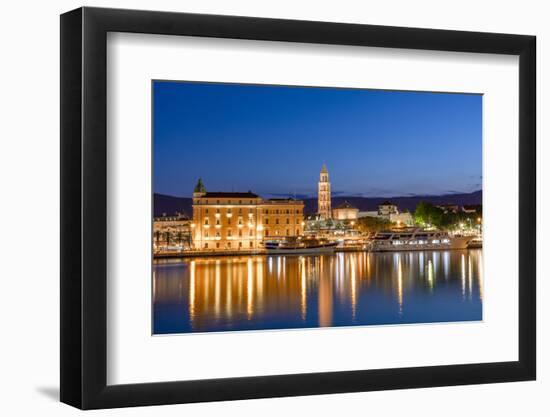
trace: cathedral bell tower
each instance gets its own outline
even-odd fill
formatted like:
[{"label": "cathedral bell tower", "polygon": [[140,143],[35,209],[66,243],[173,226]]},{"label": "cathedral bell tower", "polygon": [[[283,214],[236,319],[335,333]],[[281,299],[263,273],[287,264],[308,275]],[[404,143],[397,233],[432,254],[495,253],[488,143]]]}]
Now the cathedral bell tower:
[{"label": "cathedral bell tower", "polygon": [[320,179],[318,185],[318,213],[321,218],[325,220],[332,218],[331,201],[331,185],[329,181],[329,176],[328,171],[325,164],[323,164],[320,174]]}]

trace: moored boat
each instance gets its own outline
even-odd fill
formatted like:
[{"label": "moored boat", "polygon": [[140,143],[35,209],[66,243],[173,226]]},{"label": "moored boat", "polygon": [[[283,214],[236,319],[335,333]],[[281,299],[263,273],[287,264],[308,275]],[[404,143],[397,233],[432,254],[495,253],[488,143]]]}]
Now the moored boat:
[{"label": "moored boat", "polygon": [[435,230],[431,231],[420,229],[411,229],[400,231],[387,231],[379,232],[367,243],[367,250],[373,252],[396,251],[433,250],[466,249],[469,247],[469,243],[475,239],[475,236],[452,236],[447,232]]},{"label": "moored boat", "polygon": [[316,254],[333,253],[339,242],[331,241],[326,239],[312,238],[288,238],[280,241],[268,241],[264,242],[264,246],[268,254]]},{"label": "moored boat", "polygon": [[471,249],[477,249],[482,248],[483,244],[482,239],[479,237],[475,237],[475,238],[468,242],[468,248]]}]

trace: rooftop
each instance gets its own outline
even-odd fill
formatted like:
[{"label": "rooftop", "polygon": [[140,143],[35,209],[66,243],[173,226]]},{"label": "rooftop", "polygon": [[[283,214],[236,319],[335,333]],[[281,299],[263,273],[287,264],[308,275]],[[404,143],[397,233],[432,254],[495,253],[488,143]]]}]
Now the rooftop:
[{"label": "rooftop", "polygon": [[303,204],[303,201],[301,200],[297,200],[293,198],[271,198],[266,200],[263,202],[272,203],[288,203]]},{"label": "rooftop", "polygon": [[345,201],[338,206],[334,208],[337,209],[356,209],[356,207],[352,206],[349,202]]},{"label": "rooftop", "polygon": [[253,193],[250,191],[246,192],[206,192],[203,196],[203,198],[259,198],[258,194]]}]

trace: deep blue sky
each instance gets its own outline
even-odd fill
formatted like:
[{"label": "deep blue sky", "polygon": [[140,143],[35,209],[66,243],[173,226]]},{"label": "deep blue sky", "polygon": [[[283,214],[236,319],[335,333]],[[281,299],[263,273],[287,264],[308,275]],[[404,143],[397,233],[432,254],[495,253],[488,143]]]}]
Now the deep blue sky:
[{"label": "deep blue sky", "polygon": [[208,191],[253,191],[265,197],[294,194],[315,196],[319,172],[324,161],[327,165],[334,195],[392,196],[470,192],[481,188],[482,164],[482,95],[368,90],[153,81],[153,109],[154,193],[190,197],[197,178],[201,177]]}]

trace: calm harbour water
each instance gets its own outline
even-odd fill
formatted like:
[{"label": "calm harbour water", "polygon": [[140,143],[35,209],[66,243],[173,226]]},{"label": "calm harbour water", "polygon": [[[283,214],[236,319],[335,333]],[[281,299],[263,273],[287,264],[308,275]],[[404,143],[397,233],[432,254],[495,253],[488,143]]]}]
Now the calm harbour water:
[{"label": "calm harbour water", "polygon": [[341,326],[440,322],[481,320],[483,292],[482,250],[469,250],[380,253],[355,252],[316,256],[249,256],[162,260],[156,261],[153,267],[153,330],[154,334]]}]

